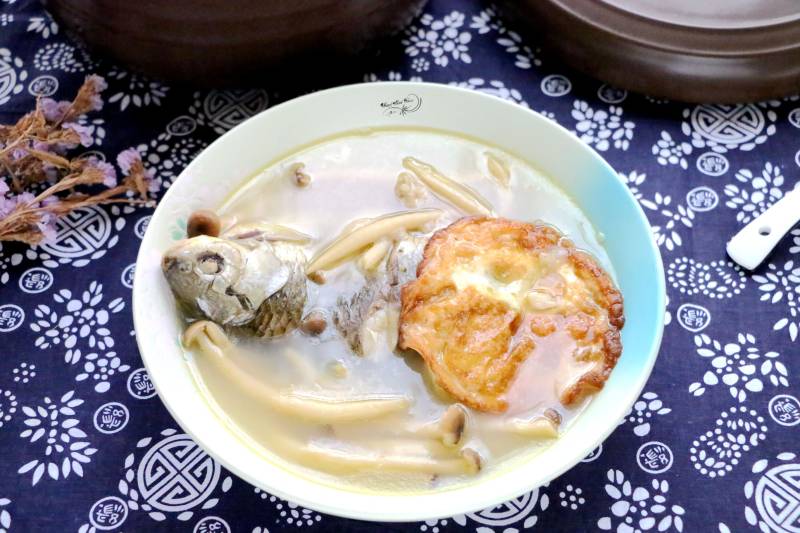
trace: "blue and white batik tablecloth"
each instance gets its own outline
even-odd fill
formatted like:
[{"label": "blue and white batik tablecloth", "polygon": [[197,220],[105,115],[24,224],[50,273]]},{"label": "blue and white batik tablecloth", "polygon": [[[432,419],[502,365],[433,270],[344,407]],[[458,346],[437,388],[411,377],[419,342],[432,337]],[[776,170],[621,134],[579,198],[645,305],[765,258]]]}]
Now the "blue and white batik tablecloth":
[{"label": "blue and white batik tablecloth", "polygon": [[[665,337],[659,360],[640,400],[612,436],[577,466],[549,484],[492,509],[437,521],[394,525],[348,521],[320,514],[267,494],[228,473],[183,434],[160,403],[142,366],[133,337],[130,301],[134,259],[151,210],[136,207],[84,208],[60,222],[56,241],[34,249],[5,244],[0,250],[0,531],[105,531],[268,532],[304,530],[439,532],[607,531],[800,532],[800,229],[795,229],[763,267],[751,275],[733,265],[723,253],[726,239],[787,192],[800,178],[800,101],[797,97],[743,105],[684,105],[629,93],[581,76],[542,54],[535,43],[510,30],[490,5],[476,0],[432,0],[424,13],[363,74],[363,80],[423,80],[454,84],[497,95],[541,112],[574,132],[611,162],[647,212],[664,259],[669,296]],[[139,147],[164,190],[201,148],[242,119],[292,95],[265,86],[239,91],[193,91],[170,87],[95,57],[68,38],[34,0],[1,0],[0,5],[0,122],[9,123],[32,108],[36,95],[71,96],[86,74],[96,72],[108,80],[105,109],[87,121],[98,153],[112,155],[131,145]]]}]

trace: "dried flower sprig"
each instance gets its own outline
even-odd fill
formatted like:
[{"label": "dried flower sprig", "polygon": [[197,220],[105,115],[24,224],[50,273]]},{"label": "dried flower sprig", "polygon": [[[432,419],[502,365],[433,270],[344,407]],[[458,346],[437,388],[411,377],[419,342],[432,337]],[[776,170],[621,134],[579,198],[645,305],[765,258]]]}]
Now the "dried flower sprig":
[{"label": "dried flower sprig", "polygon": [[[69,157],[68,152],[81,146],[86,148],[94,144],[90,131],[79,123],[80,118],[89,112],[101,110],[103,103],[101,93],[108,86],[100,76],[89,75],[72,101],[58,101],[48,98],[38,98],[35,110],[23,116],[14,125],[0,125],[0,241],[19,241],[33,245],[52,240],[56,237],[55,224],[58,218],[80,207],[113,203],[147,203],[158,188],[153,171],[145,168],[139,153],[132,148],[122,151],[116,159],[123,178],[118,181],[116,168],[111,164],[95,157]],[[45,184],[44,190],[37,194],[30,192],[31,187]]]}]

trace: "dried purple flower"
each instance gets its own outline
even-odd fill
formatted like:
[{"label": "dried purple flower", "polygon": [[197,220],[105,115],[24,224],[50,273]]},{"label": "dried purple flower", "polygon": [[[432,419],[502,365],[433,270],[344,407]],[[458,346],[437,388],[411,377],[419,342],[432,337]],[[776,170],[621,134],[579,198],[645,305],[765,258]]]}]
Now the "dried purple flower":
[{"label": "dried purple flower", "polygon": [[142,164],[141,156],[135,148],[128,148],[117,155],[117,163],[124,175],[129,175],[133,166],[137,163]]},{"label": "dried purple flower", "polygon": [[16,206],[16,203],[13,198],[0,197],[0,220],[4,219],[7,216],[11,213]]},{"label": "dried purple flower", "polygon": [[80,140],[80,144],[85,147],[89,147],[93,144],[93,140],[90,129],[88,127],[75,123],[69,122],[71,123],[64,123],[62,126],[63,128],[72,130],[78,134]]},{"label": "dried purple flower", "polygon": [[[145,168],[140,154],[134,149],[126,150],[118,157],[125,177],[118,184],[116,168],[110,163],[95,157],[71,157],[66,152],[81,145],[88,147],[93,143],[91,128],[80,124],[86,113],[100,109],[104,105],[99,93],[108,87],[101,77],[93,75],[87,77],[71,102],[43,98],[38,100],[35,109],[19,118],[15,124],[0,126],[0,241],[18,241],[33,245],[54,239],[56,235],[56,223],[59,217],[82,207],[114,203],[150,203],[150,191],[156,191],[160,185],[154,180],[154,171]],[[24,190],[47,182],[46,188],[36,196]],[[94,186],[103,183],[106,187],[99,191]]]},{"label": "dried purple flower", "polygon": [[108,84],[103,77],[96,74],[92,74],[86,77],[85,82],[92,84],[93,88],[95,92],[101,92],[108,88]]},{"label": "dried purple flower", "polygon": [[39,243],[53,243],[57,238],[57,231],[56,222],[58,217],[50,213],[43,213],[36,225],[42,235],[42,239]]},{"label": "dried purple flower", "polygon": [[151,193],[156,193],[160,188],[160,183],[155,180],[155,169],[151,168],[145,169],[144,176],[145,181],[148,185],[148,191]]},{"label": "dried purple flower", "polygon": [[4,180],[0,180],[0,219],[1,219],[8,215],[14,208],[16,204],[13,198],[8,198],[5,196],[10,190],[8,186]]},{"label": "dried purple flower", "polygon": [[20,205],[33,204],[35,197],[32,193],[26,191],[19,194],[13,197],[16,205]]},{"label": "dried purple flower", "polygon": [[92,85],[94,93],[90,96],[91,104],[91,109],[97,111],[101,110],[103,106],[103,100],[99,93],[107,89],[108,85],[106,81],[100,76],[92,74],[86,78],[85,83],[88,83]]},{"label": "dried purple flower", "polygon": [[70,106],[72,102],[66,101],[56,101],[50,98],[42,98],[39,102],[40,109],[41,109],[45,119],[49,122],[56,123],[62,120]]},{"label": "dried purple flower", "polygon": [[44,142],[38,141],[34,141],[32,144],[32,148],[35,150],[43,152],[50,152],[52,151],[51,146],[50,144]]},{"label": "dried purple flower", "polygon": [[117,186],[117,180],[116,169],[109,163],[92,156],[87,161],[87,165],[95,167],[103,173],[103,184],[107,187],[111,188]]}]

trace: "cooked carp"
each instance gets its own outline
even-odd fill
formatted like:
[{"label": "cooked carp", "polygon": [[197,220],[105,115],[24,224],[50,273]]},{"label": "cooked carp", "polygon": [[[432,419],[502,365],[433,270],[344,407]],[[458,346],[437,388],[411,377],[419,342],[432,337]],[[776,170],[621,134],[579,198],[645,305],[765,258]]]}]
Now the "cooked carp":
[{"label": "cooked carp", "polygon": [[304,235],[289,229],[275,226],[250,224],[233,227],[218,238],[202,235],[180,241],[165,253],[162,260],[162,269],[176,299],[191,318],[208,319],[220,325],[249,329],[259,336],[272,337],[281,335],[299,326],[306,299],[305,255],[298,243],[303,242]]}]

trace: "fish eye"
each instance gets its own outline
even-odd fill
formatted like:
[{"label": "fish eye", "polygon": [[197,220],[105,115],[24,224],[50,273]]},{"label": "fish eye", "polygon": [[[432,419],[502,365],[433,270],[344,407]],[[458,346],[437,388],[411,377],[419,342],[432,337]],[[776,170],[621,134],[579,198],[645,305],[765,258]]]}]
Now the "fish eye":
[{"label": "fish eye", "polygon": [[219,273],[223,269],[225,261],[221,255],[213,252],[205,252],[197,257],[198,266],[199,270],[205,274],[209,274],[210,275]]}]

